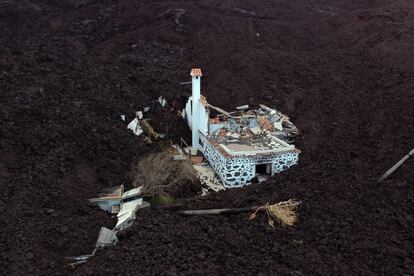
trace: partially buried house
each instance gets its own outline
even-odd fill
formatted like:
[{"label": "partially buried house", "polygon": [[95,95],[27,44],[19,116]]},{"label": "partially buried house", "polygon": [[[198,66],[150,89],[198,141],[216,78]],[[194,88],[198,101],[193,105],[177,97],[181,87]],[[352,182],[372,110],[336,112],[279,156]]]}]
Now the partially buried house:
[{"label": "partially buried house", "polygon": [[[299,131],[287,116],[276,110],[260,104],[258,109],[249,110],[249,106],[240,106],[233,112],[228,112],[218,107],[213,106],[206,101],[205,97],[201,95],[200,89],[201,75],[201,69],[196,68],[191,70],[192,82],[192,95],[189,99],[183,111],[183,115],[192,131],[192,147],[201,151],[226,188],[233,187],[239,187],[250,183],[255,176],[268,175],[273,175],[287,169],[298,162],[300,152],[290,141]],[[210,115],[215,112],[215,116]]]}]

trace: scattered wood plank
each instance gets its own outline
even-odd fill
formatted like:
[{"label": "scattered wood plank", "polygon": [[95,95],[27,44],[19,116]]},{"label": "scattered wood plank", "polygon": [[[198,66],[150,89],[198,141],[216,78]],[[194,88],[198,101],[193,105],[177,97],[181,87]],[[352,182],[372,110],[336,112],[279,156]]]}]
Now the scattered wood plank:
[{"label": "scattered wood plank", "polygon": [[384,180],[396,170],[407,160],[413,155],[414,155],[414,147],[410,152],[401,159],[392,167],[386,172],[378,179],[378,182],[382,182]]},{"label": "scattered wood plank", "polygon": [[190,210],[178,211],[179,214],[187,216],[198,215],[211,215],[228,214],[232,214],[244,212],[249,212],[257,210],[258,206],[254,206],[252,207],[234,208],[214,209],[208,209],[194,210]]}]

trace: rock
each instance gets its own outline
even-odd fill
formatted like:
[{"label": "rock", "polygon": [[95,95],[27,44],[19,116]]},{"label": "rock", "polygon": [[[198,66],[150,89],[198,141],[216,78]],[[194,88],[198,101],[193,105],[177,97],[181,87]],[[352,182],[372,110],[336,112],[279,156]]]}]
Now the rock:
[{"label": "rock", "polygon": [[50,215],[54,213],[55,211],[55,210],[51,208],[47,208],[46,207],[45,212]]},{"label": "rock", "polygon": [[34,256],[33,252],[29,251],[30,252],[26,253],[26,258],[27,260],[31,260],[35,257]]}]

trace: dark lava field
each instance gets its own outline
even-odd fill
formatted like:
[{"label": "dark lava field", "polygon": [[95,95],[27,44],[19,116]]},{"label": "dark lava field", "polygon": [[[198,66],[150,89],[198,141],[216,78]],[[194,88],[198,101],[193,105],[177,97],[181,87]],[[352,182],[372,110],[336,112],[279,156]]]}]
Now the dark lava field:
[{"label": "dark lava field", "polygon": [[[384,182],[377,183],[377,178],[414,147],[414,0],[302,0],[224,1],[120,0],[0,0],[0,262],[2,275],[414,275],[414,158],[410,159]],[[168,128],[171,141],[190,137],[185,123],[176,113],[163,111],[156,101],[162,95],[178,112],[191,92],[190,87],[179,83],[190,80],[189,72],[195,66],[203,69],[202,92],[211,104],[230,110],[239,105],[263,103],[286,113],[302,132],[295,144],[301,151],[299,165],[262,183],[212,194],[187,203],[187,208],[211,208],[261,205],[294,198],[301,201],[298,223],[293,227],[267,227],[265,215],[248,222],[247,214],[207,217],[181,217],[172,210],[156,207],[139,210],[134,225],[115,247],[100,251],[86,263],[74,268],[68,267],[65,257],[92,253],[101,226],[112,228],[116,222],[109,216],[86,202],[103,188],[123,184],[130,188],[132,165],[144,156],[161,150],[161,143],[147,144],[142,136],[134,136],[119,117],[124,113],[130,121],[137,110],[149,105],[148,116],[157,131],[164,133]]]}]

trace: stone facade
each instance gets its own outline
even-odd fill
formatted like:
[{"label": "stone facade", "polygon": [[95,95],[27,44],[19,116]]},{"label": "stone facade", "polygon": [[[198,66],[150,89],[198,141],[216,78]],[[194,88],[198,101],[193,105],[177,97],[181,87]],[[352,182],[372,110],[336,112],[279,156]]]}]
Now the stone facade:
[{"label": "stone facade", "polygon": [[262,155],[248,156],[231,156],[226,158],[212,145],[209,142],[203,135],[200,135],[201,145],[201,151],[212,167],[222,181],[224,186],[227,188],[236,187],[240,187],[250,183],[252,178],[256,175],[256,165],[261,164],[271,164],[271,175],[285,170],[291,166],[297,164],[298,160],[298,151],[288,151],[271,155],[261,156]]},{"label": "stone facade", "polygon": [[203,135],[200,135],[200,139],[202,143],[199,145],[201,146],[200,150],[208,161],[213,169],[217,174],[222,181],[225,182],[223,181],[226,171],[226,165],[227,159],[214,148]]}]

